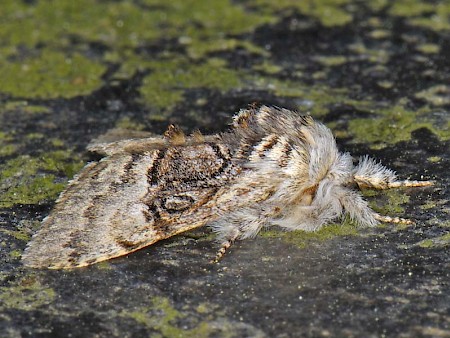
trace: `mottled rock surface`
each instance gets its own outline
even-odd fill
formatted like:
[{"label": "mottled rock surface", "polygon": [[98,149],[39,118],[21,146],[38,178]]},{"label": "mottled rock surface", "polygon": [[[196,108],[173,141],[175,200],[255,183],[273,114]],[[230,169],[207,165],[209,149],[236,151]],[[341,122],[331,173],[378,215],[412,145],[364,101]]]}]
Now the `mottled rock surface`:
[{"label": "mottled rock surface", "polygon": [[[297,337],[301,336],[394,337],[450,337],[450,251],[450,170],[450,5],[448,1],[382,0],[368,2],[347,0],[323,1],[266,0],[218,1],[179,0],[79,1],[61,0],[57,2],[2,0],[0,14],[0,337]],[[267,231],[254,239],[237,243],[218,265],[208,263],[218,247],[207,228],[173,238],[128,256],[86,268],[67,271],[36,270],[24,268],[19,260],[27,242],[50,210],[67,181],[90,159],[84,149],[90,140],[113,128],[161,133],[169,123],[177,123],[186,131],[215,132],[225,130],[232,114],[253,101],[310,112],[334,131],[340,148],[355,155],[370,154],[397,171],[401,178],[437,180],[436,187],[365,193],[373,208],[384,214],[416,219],[414,226],[387,225],[365,230],[350,224],[329,226],[317,233]]]}]

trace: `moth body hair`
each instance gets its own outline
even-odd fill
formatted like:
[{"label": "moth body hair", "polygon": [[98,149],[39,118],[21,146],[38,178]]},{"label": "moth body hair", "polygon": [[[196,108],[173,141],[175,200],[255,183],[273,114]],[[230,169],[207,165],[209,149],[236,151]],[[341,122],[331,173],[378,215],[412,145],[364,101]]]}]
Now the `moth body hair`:
[{"label": "moth body hair", "polygon": [[[240,137],[245,140],[262,139],[253,148],[244,167],[252,169],[247,173],[249,182],[257,182],[263,189],[271,192],[268,197],[246,206],[243,202],[240,208],[227,211],[210,225],[218,235],[219,242],[228,247],[234,240],[254,237],[263,228],[275,225],[289,231],[295,230],[316,231],[328,224],[347,215],[361,226],[375,226],[380,221],[391,221],[395,218],[383,218],[371,209],[366,201],[353,187],[381,189],[402,186],[422,186],[431,185],[433,181],[398,181],[394,172],[367,156],[362,156],[355,167],[350,153],[339,152],[331,130],[319,122],[314,121],[311,116],[300,116],[289,110],[263,106],[254,116],[246,109],[233,119],[236,127],[241,128]],[[401,223],[409,220],[396,219]],[[216,261],[222,256],[220,251]],[[272,147],[267,149],[272,142]]]}]

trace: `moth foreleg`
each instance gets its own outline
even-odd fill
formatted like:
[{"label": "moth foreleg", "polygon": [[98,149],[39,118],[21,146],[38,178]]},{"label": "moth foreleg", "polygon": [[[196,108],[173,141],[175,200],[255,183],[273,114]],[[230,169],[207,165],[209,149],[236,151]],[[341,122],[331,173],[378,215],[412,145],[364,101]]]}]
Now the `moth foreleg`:
[{"label": "moth foreleg", "polygon": [[245,208],[245,209],[229,214],[224,215],[219,219],[210,225],[215,233],[216,232],[218,236],[218,242],[222,244],[217,253],[215,258],[212,262],[217,263],[231,246],[235,240],[240,239],[253,238],[267,222],[267,219],[259,208]]},{"label": "moth foreleg", "polygon": [[414,224],[414,223],[412,220],[398,217],[393,217],[381,215],[377,213],[374,214],[375,219],[381,222],[385,223],[404,224]]},{"label": "moth foreleg", "polygon": [[218,263],[224,255],[225,253],[232,244],[235,241],[230,239],[224,242],[223,242],[215,257],[211,262],[212,263]]}]

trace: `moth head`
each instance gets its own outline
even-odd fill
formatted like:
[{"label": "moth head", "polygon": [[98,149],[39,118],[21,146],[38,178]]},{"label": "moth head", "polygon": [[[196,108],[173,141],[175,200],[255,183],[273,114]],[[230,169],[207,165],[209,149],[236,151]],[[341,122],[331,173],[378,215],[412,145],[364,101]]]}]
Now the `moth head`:
[{"label": "moth head", "polygon": [[352,156],[348,153],[339,153],[339,151],[336,155],[334,160],[328,169],[328,174],[327,172],[326,178],[333,181],[336,184],[349,185],[353,184],[354,180],[353,173],[354,169]]}]

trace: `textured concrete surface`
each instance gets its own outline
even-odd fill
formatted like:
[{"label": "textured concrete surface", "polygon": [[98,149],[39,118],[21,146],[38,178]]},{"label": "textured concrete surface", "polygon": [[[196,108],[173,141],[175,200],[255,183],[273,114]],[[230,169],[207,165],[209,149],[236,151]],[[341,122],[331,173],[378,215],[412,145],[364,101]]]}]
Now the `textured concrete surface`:
[{"label": "textured concrete surface", "polygon": [[[289,1],[250,0],[246,1],[165,1],[147,0],[125,1],[27,1],[3,0],[0,9],[0,331],[1,337],[297,337],[301,336],[392,337],[450,337],[449,247],[450,241],[450,173],[450,5],[448,1]],[[217,248],[212,234],[206,229],[178,236],[128,256],[90,267],[68,271],[27,270],[20,263],[22,250],[68,181],[89,159],[84,149],[91,139],[114,127],[161,133],[169,123],[177,123],[188,132],[198,128],[206,133],[224,130],[232,113],[254,101],[307,111],[334,130],[340,149],[349,151],[354,155],[371,154],[406,178],[436,180],[436,187],[365,193],[373,208],[381,213],[416,219],[412,226],[385,225],[372,229],[333,225],[313,234],[272,231],[236,244],[217,266],[209,263]]]}]

